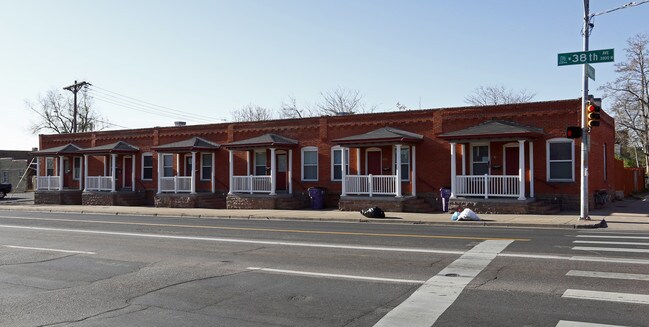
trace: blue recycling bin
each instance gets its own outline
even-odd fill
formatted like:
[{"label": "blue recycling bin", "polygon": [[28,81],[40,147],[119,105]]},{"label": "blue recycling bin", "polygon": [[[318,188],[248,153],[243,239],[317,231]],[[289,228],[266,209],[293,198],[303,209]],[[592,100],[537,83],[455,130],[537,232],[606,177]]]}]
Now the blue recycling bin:
[{"label": "blue recycling bin", "polygon": [[451,194],[451,189],[442,187],[441,189],[440,187],[440,196],[442,203],[442,211],[444,212],[448,212],[449,206],[449,201]]},{"label": "blue recycling bin", "polygon": [[319,210],[324,208],[324,200],[325,190],[321,188],[317,187],[312,187],[308,189],[309,196],[311,200],[311,209]]}]

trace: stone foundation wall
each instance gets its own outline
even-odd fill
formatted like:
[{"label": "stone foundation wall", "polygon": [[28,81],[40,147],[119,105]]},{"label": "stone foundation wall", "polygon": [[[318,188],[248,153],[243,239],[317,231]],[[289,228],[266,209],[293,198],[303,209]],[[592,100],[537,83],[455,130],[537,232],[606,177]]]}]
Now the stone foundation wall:
[{"label": "stone foundation wall", "polygon": [[276,198],[269,196],[256,196],[228,195],[227,198],[227,209],[275,209],[276,205]]},{"label": "stone foundation wall", "polygon": [[468,208],[479,214],[525,214],[529,213],[529,202],[525,201],[477,201],[469,199],[457,199],[455,200],[450,200],[449,208],[449,212],[454,212],[459,208],[463,209]]},{"label": "stone foundation wall", "polygon": [[[558,206],[561,211],[580,211],[580,194],[572,195],[574,194],[566,195],[558,194],[556,195],[536,195],[536,198]],[[593,209],[593,199],[592,194],[589,200],[589,207]]]},{"label": "stone foundation wall", "polygon": [[187,194],[164,194],[160,195],[156,195],[154,199],[154,203],[155,207],[181,208],[196,208],[198,202],[197,197]]}]

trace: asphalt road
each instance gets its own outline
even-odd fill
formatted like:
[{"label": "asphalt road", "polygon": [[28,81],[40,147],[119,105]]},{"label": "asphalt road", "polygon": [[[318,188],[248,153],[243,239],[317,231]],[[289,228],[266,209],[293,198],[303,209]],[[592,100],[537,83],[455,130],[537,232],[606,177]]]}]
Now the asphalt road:
[{"label": "asphalt road", "polygon": [[600,230],[578,230],[469,227],[457,228],[422,225],[190,218],[17,212],[0,210],[0,326],[375,326],[552,326],[592,323],[625,326],[649,326],[649,234]]}]

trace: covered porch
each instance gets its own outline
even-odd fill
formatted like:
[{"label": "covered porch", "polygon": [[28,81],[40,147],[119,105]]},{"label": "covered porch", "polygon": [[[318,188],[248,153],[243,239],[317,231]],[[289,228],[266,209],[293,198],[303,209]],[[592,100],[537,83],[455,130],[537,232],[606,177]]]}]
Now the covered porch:
[{"label": "covered porch", "polygon": [[[122,180],[122,185],[119,185],[120,190],[129,190],[135,193],[135,172],[136,154],[140,149],[123,141],[119,141],[114,143],[83,149],[84,159],[83,169],[85,180],[83,191],[110,192],[116,192],[118,189],[118,180]],[[122,175],[121,179],[118,177]]]},{"label": "covered porch", "polygon": [[[153,147],[152,149],[158,152],[158,184],[157,194],[166,193],[187,193],[196,194],[198,181],[200,176],[200,181],[209,181],[208,191],[212,193],[216,192],[215,169],[215,153],[221,146],[217,144],[198,137],[194,137],[186,140]],[[196,168],[200,166],[200,171]]]},{"label": "covered porch", "polygon": [[[390,127],[385,127],[365,133],[337,139],[332,141],[339,148],[332,153],[335,168],[332,176],[334,180],[341,180],[341,191],[340,208],[346,210],[356,210],[356,206],[348,203],[363,203],[358,206],[367,206],[365,199],[371,199],[374,203],[381,200],[376,197],[399,199],[405,196],[416,197],[417,187],[416,145],[423,140],[423,136],[418,134]],[[390,204],[385,204],[384,207],[400,207]],[[357,167],[350,167],[350,162],[355,162]],[[335,162],[346,163],[336,166]],[[349,158],[352,153],[357,157]]]},{"label": "covered porch", "polygon": [[[293,194],[293,184],[292,180],[293,170],[293,148],[299,144],[297,140],[274,134],[265,134],[257,137],[229,143],[224,145],[229,151],[229,194],[261,194],[276,195],[280,193]],[[235,165],[235,154],[237,152],[245,152],[245,169],[241,169],[240,165]]]},{"label": "covered porch", "polygon": [[529,198],[534,198],[534,140],[544,135],[543,129],[522,125],[512,121],[490,120],[475,126],[451,132],[444,133],[438,136],[447,140],[450,144],[451,199],[466,198],[508,198],[523,201]]},{"label": "covered porch", "polygon": [[70,143],[62,146],[36,151],[32,153],[36,158],[36,180],[34,200],[36,204],[82,204],[81,194],[83,185],[82,180],[83,180],[81,163],[82,148],[74,144]]}]

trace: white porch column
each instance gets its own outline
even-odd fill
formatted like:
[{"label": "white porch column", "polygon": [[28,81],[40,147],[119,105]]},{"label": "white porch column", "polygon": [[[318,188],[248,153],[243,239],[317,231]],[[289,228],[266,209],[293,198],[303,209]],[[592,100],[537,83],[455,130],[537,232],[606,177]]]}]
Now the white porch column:
[{"label": "white porch column", "polygon": [[356,151],[357,157],[356,155],[357,163],[357,171],[356,175],[361,175],[361,149],[359,146],[357,149],[356,147]]},{"label": "white porch column", "polygon": [[212,169],[211,170],[211,189],[212,193],[215,193],[215,173],[216,169],[215,164],[215,160],[216,152],[212,152],[211,159],[211,165]]},{"label": "white porch column", "polygon": [[276,195],[276,178],[277,180],[276,171],[276,149],[274,148],[270,148],[271,152],[271,190],[269,195]]},{"label": "white porch column", "polygon": [[84,182],[84,187],[83,192],[87,191],[88,177],[88,155],[86,154],[84,154],[83,176]]},{"label": "white porch column", "polygon": [[289,194],[292,194],[292,149],[289,149],[288,154],[288,188]]},{"label": "white porch column", "polygon": [[135,183],[136,177],[135,179],[136,173],[136,155],[135,152],[132,156],[131,160],[132,164],[131,171],[131,183],[132,187],[131,188],[132,192],[135,192]]},{"label": "white porch column", "polygon": [[341,196],[346,196],[346,152],[347,148],[343,147],[341,147]]},{"label": "white porch column", "polygon": [[157,181],[157,189],[158,187],[157,193],[160,194],[161,194],[161,178],[164,172],[163,171],[163,154],[161,153],[157,153],[158,160]]},{"label": "white porch column", "polygon": [[518,140],[519,144],[519,195],[518,200],[525,200],[525,166],[524,145],[525,141],[523,140]]},{"label": "white porch column", "polygon": [[233,150],[228,150],[229,154],[229,190],[228,194],[233,194],[234,179],[233,176]]},{"label": "white porch column", "polygon": [[116,160],[117,154],[111,154],[111,173],[112,181],[111,192],[115,192],[116,190]]},{"label": "white porch column", "polygon": [[59,191],[63,190],[64,178],[64,158],[63,156],[59,156]]},{"label": "white porch column", "polygon": [[534,168],[533,147],[533,142],[529,140],[528,144],[529,150],[530,179],[529,186],[530,184],[530,198],[534,198],[535,197],[534,188]]},{"label": "white porch column", "polygon": [[395,171],[396,175],[395,182],[396,197],[402,197],[401,168],[401,144],[396,144],[395,147],[396,164]]},{"label": "white porch column", "polygon": [[[81,168],[82,167],[78,167],[80,168],[79,175],[80,173],[79,180],[79,190],[83,190],[83,178],[81,174],[82,173]],[[73,157],[72,162],[72,167],[73,175],[74,177],[74,172],[75,166],[74,166],[76,162],[75,157]]]},{"label": "white porch column", "polygon": [[466,175],[466,144],[462,143],[464,144],[461,144],[461,150],[462,168],[462,175]]},{"label": "white porch column", "polygon": [[191,189],[191,194],[195,194],[196,192],[196,178],[195,174],[196,170],[196,152],[194,151],[192,151],[192,162],[191,181],[190,185]]},{"label": "white porch column", "polygon": [[412,159],[411,157],[412,163],[412,179],[411,183],[412,191],[412,196],[416,196],[416,176],[417,178],[416,171],[416,146],[414,145],[410,148],[412,148]]},{"label": "white porch column", "polygon": [[246,176],[250,176],[251,174],[250,170],[251,154],[251,150],[247,150],[246,153],[246,164],[247,162],[246,169]]},{"label": "white porch column", "polygon": [[36,178],[37,176],[36,183],[36,190],[39,190],[39,177],[41,176],[40,173],[40,161],[41,157],[36,157]]},{"label": "white porch column", "polygon": [[450,143],[451,161],[451,166],[450,164],[451,172],[451,192],[450,199],[455,199],[456,197],[456,147],[456,143]]}]

